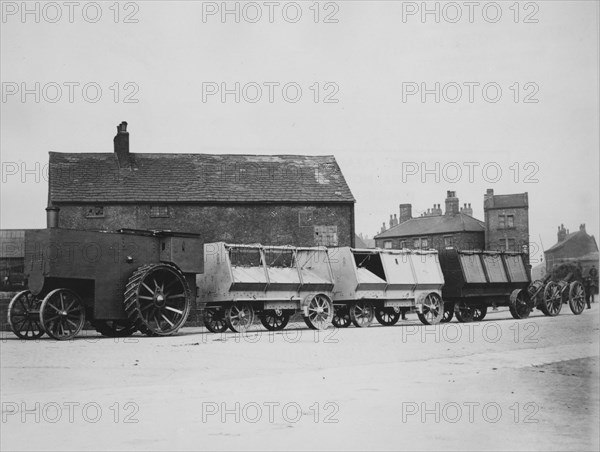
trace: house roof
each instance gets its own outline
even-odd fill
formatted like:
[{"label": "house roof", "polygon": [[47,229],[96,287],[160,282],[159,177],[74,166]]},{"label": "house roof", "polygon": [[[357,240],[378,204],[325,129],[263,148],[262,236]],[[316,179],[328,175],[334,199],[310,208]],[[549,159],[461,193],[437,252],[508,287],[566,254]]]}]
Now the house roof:
[{"label": "house roof", "polygon": [[113,153],[59,153],[51,152],[49,170],[49,202],[275,202],[356,202],[334,157],[330,156],[281,155],[240,155],[137,153],[130,154],[131,167],[119,168],[117,156]]},{"label": "house roof", "polygon": [[568,242],[574,239],[578,238],[582,238],[587,239],[593,241],[594,246],[596,251],[598,251],[598,247],[595,240],[594,236],[589,235],[583,230],[579,230],[568,234],[563,241],[558,242],[549,249],[544,252],[547,253],[552,253],[559,250],[568,244]]},{"label": "house roof", "polygon": [[494,195],[484,200],[484,207],[488,209],[502,209],[511,208],[528,207],[528,193],[518,193],[516,194],[498,195]]},{"label": "house roof", "polygon": [[428,216],[413,218],[391,228],[384,232],[377,235],[376,239],[414,236],[421,235],[450,233],[467,231],[468,232],[484,232],[485,228],[483,222],[463,213],[458,213],[453,215],[444,215]]}]

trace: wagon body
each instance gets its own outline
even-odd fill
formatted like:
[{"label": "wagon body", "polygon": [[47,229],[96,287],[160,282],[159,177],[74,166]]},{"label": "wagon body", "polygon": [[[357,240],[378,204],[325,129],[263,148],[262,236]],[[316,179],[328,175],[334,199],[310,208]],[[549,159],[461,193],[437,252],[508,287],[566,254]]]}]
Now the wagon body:
[{"label": "wagon body", "polygon": [[516,290],[526,289],[530,282],[529,270],[525,264],[524,256],[520,253],[481,251],[446,250],[440,254],[440,261],[445,280],[445,284],[442,291],[444,300],[458,302],[469,302],[488,305],[497,304],[509,304],[511,295]]}]

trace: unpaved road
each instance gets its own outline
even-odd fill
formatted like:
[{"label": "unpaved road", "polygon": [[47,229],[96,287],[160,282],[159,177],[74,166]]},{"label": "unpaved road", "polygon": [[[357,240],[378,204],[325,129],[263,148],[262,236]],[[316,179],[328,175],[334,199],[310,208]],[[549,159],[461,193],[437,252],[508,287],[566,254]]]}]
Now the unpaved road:
[{"label": "unpaved road", "polygon": [[424,327],[414,317],[394,327],[353,328],[316,333],[299,324],[275,334],[260,329],[243,337],[233,334],[214,335],[199,328],[182,330],[176,337],[115,339],[101,338],[91,334],[63,344],[48,339],[32,342],[18,341],[5,332],[1,345],[1,397],[2,401],[1,450],[214,450],[297,450],[301,449],[368,450],[599,450],[599,311],[597,302],[580,316],[573,316],[566,306],[561,315],[553,319],[535,314],[527,320],[514,321],[506,310],[491,313],[484,322]]}]

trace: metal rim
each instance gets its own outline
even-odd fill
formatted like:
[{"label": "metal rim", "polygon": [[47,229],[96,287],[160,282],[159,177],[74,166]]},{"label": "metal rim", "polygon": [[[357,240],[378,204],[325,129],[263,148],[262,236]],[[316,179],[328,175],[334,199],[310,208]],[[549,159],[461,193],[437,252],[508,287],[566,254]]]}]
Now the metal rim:
[{"label": "metal rim", "polygon": [[454,305],[451,303],[444,303],[444,310],[442,319],[439,323],[447,323],[451,321],[453,319],[454,315]]},{"label": "metal rim", "polygon": [[162,336],[174,334],[186,321],[191,306],[189,289],[184,277],[178,269],[168,264],[151,264],[139,268],[130,279],[126,289],[125,308],[130,320],[144,333],[151,336]]},{"label": "metal rim", "polygon": [[444,313],[444,309],[443,302],[440,296],[436,293],[433,292],[426,295],[422,304],[423,306],[422,313],[417,314],[422,323],[429,325],[434,325],[439,323],[443,319]]},{"label": "metal rim", "polygon": [[40,308],[42,301],[33,295],[29,290],[18,292],[12,299],[8,308],[8,322],[13,333],[19,338],[29,340],[39,338],[45,334],[39,315]]},{"label": "metal rim", "polygon": [[476,321],[483,321],[487,313],[487,306],[475,306],[474,309],[473,320]]},{"label": "metal rim", "polygon": [[531,311],[531,307],[527,300],[525,294],[521,290],[515,298],[514,305],[512,303],[509,307],[512,316],[516,319],[524,319],[530,316]]},{"label": "metal rim", "polygon": [[377,320],[381,325],[386,326],[392,326],[396,324],[400,318],[401,313],[399,308],[386,307],[382,307],[375,310],[375,316]]},{"label": "metal rim", "polygon": [[353,324],[357,327],[361,328],[368,327],[372,322],[374,318],[374,310],[371,304],[363,301],[353,303],[350,307],[350,317]]},{"label": "metal rim", "polygon": [[561,311],[563,302],[560,287],[556,282],[550,281],[546,286],[544,290],[544,307],[543,311],[545,315],[552,316],[557,316]]},{"label": "metal rim", "polygon": [[226,310],[225,316],[226,318],[227,324],[232,331],[240,333],[248,330],[254,322],[255,315],[252,306],[248,303],[236,303],[229,306]]},{"label": "metal rim", "polygon": [[85,309],[81,300],[76,293],[68,289],[61,288],[54,290],[47,294],[42,303],[40,309],[40,321],[44,329],[49,336],[57,340],[68,340],[73,338],[80,332],[84,325],[85,321]]},{"label": "metal rim", "polygon": [[572,312],[576,315],[580,314],[584,311],[585,307],[585,290],[582,284],[578,280],[571,283],[569,290],[569,305]]},{"label": "metal rim", "polygon": [[467,323],[473,321],[475,310],[474,308],[465,302],[460,302],[455,305],[455,314],[458,321],[462,323]]},{"label": "metal rim", "polygon": [[227,331],[228,325],[225,316],[225,312],[223,309],[213,308],[205,308],[203,312],[203,318],[205,327],[211,332],[216,333],[221,333]]},{"label": "metal rim", "polygon": [[304,316],[305,323],[311,328],[321,330],[327,329],[331,324],[334,314],[333,304],[327,296],[323,294],[316,294],[311,297],[306,307],[306,312]]},{"label": "metal rim", "polygon": [[351,323],[350,314],[348,309],[346,305],[342,306],[334,306],[334,314],[332,319],[332,323],[334,327],[339,328],[345,328],[349,327]]},{"label": "metal rim", "polygon": [[262,312],[260,318],[261,322],[266,329],[272,331],[276,331],[283,330],[288,323],[290,317],[289,313],[284,310],[280,309],[269,309]]}]

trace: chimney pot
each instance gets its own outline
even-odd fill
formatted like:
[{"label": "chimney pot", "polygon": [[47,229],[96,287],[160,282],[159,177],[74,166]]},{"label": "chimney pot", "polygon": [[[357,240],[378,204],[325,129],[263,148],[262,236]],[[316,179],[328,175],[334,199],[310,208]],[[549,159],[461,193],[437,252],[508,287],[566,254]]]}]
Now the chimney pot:
[{"label": "chimney pot", "polygon": [[127,130],[127,122],[123,121],[117,127],[117,135],[115,136],[113,141],[114,145],[114,151],[117,156],[120,168],[130,168],[129,151],[129,133]]}]

